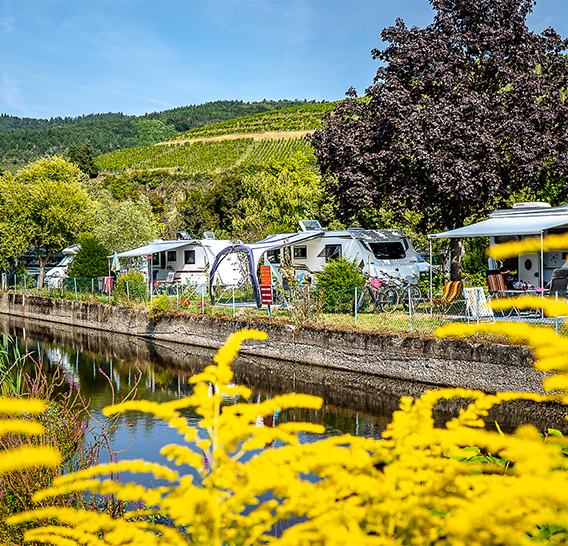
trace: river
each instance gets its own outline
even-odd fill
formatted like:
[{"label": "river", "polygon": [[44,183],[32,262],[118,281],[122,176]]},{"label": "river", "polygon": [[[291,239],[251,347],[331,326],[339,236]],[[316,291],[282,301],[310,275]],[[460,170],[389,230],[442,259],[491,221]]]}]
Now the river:
[{"label": "river", "polygon": [[[21,351],[42,362],[45,371],[49,374],[59,367],[74,384],[79,385],[82,396],[87,400],[92,417],[91,424],[103,418],[101,411],[103,407],[120,400],[133,388],[137,375],[141,379],[134,397],[162,402],[191,394],[189,378],[211,362],[214,351],[177,343],[154,343],[145,339],[30,320],[0,315],[0,326],[16,340]],[[302,420],[325,425],[327,435],[349,434],[380,438],[398,405],[401,396],[418,396],[433,386],[429,385],[259,358],[240,356],[234,361],[235,383],[246,385],[254,392],[249,402],[254,403],[284,393],[294,392],[317,395],[323,399],[323,407],[319,411],[285,410],[277,415],[277,422]],[[180,441],[177,433],[149,415],[131,412],[110,435],[112,449],[120,453],[121,458],[140,458],[166,463],[158,452],[163,445]],[[563,417],[568,411],[557,405],[517,402],[504,404],[493,409],[486,421],[491,428],[496,421],[503,430],[510,431],[523,423],[531,423],[544,431],[548,426],[568,433],[568,427]],[[465,405],[464,401],[452,400],[439,404],[435,413],[436,424],[441,426]],[[198,426],[199,416],[189,409],[183,412],[193,426]],[[303,442],[315,441],[322,436],[304,434],[300,436]]]}]

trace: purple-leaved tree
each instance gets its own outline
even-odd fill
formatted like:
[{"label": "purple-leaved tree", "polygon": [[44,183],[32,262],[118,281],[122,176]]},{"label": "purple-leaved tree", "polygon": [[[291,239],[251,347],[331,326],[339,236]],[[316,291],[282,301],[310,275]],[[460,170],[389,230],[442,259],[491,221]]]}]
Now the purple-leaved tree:
[{"label": "purple-leaved tree", "polygon": [[[551,28],[538,35],[527,28],[526,17],[532,11],[533,0],[429,0],[436,12],[433,23],[425,28],[407,28],[401,19],[381,32],[386,48],[371,51],[373,58],[382,61],[373,83],[359,99],[351,88],[347,98],[329,115],[325,127],[310,136],[321,171],[336,178],[330,189],[338,195],[344,213],[349,214],[361,207],[388,204],[402,210],[414,209],[423,211],[430,225],[442,230],[460,227],[464,219],[483,210],[497,197],[507,197],[524,187],[538,192],[547,185],[563,186],[568,169],[568,61],[564,54],[568,44]],[[452,279],[460,276],[461,240],[452,240]]]}]

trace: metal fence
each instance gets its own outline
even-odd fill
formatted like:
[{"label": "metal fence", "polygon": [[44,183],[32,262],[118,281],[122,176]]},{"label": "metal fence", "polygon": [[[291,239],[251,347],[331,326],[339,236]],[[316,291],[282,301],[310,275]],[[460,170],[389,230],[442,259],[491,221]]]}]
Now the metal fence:
[{"label": "metal fence", "polygon": [[[279,322],[320,326],[330,328],[348,328],[390,332],[413,332],[432,335],[439,326],[455,322],[479,323],[505,321],[524,322],[539,326],[553,327],[558,335],[568,335],[565,316],[546,317],[541,310],[514,308],[504,311],[493,310],[486,292],[480,288],[467,288],[451,302],[444,301],[438,296],[412,287],[374,293],[369,288],[321,287],[306,284],[289,290],[277,285],[272,288],[272,305],[258,308],[251,285],[214,286],[213,303],[206,284],[186,285],[164,282],[153,283],[151,293],[147,283],[111,280],[107,277],[88,279],[64,278],[55,286],[49,281],[39,288],[37,275],[22,275],[10,276],[2,274],[2,287],[4,291],[35,294],[49,297],[117,304],[140,302],[156,313],[172,310],[182,312],[239,318],[266,318]],[[565,295],[556,294],[556,298],[563,300]]]}]

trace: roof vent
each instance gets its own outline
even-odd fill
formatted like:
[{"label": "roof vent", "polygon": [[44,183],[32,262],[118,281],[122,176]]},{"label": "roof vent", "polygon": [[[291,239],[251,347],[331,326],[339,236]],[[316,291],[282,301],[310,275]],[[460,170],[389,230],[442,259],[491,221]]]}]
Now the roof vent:
[{"label": "roof vent", "polygon": [[203,233],[203,238],[206,239],[216,239],[215,235],[213,232],[207,231]]},{"label": "roof vent", "polygon": [[178,240],[190,240],[191,238],[188,233],[187,231],[177,231],[176,235]]},{"label": "roof vent", "polygon": [[315,231],[322,230],[322,228],[318,220],[300,220],[299,222],[300,228],[301,226],[302,231]]},{"label": "roof vent", "polygon": [[549,203],[541,202],[524,202],[520,203],[517,203],[513,204],[513,209],[519,209],[523,210],[532,209],[540,209],[551,208],[551,205]]}]

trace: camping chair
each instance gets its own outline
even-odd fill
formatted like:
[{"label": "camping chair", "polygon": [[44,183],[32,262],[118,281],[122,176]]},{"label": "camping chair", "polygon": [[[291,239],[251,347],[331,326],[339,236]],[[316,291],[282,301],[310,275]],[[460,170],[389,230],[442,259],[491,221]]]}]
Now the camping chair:
[{"label": "camping chair", "polygon": [[437,308],[442,314],[446,314],[462,293],[463,285],[463,281],[450,281],[445,283],[441,296],[432,299],[433,306]]},{"label": "camping chair", "polygon": [[568,269],[562,268],[558,268],[553,271],[551,280],[545,292],[548,297],[559,297],[566,300],[568,296]]},{"label": "camping chair", "polygon": [[466,304],[466,318],[469,323],[470,320],[477,321],[495,321],[494,313],[487,300],[482,287],[475,287],[471,288],[463,288],[463,291]]},{"label": "camping chair", "polygon": [[487,270],[486,275],[490,298],[510,297],[507,293],[507,287],[504,280],[503,274],[498,270]]}]

